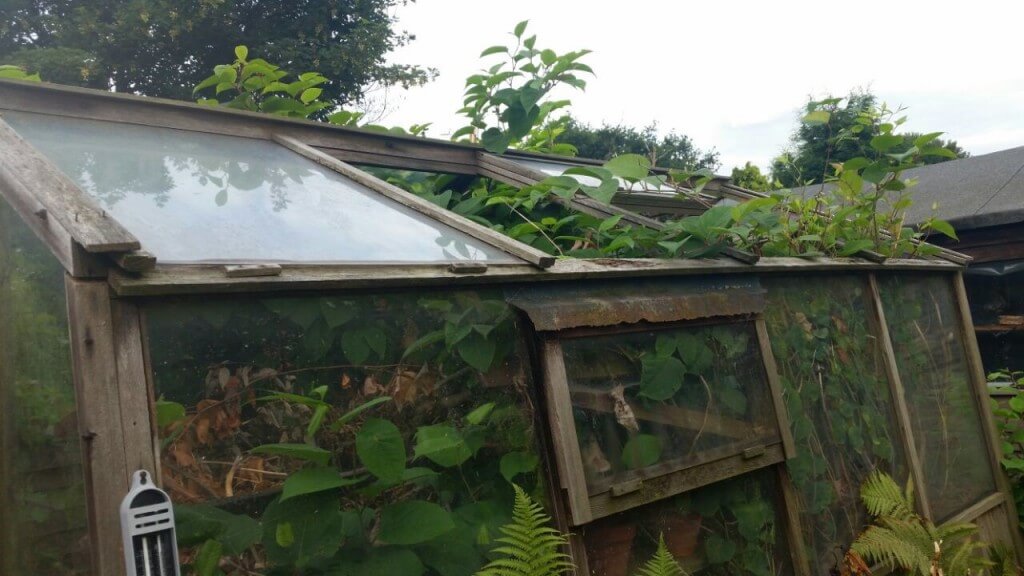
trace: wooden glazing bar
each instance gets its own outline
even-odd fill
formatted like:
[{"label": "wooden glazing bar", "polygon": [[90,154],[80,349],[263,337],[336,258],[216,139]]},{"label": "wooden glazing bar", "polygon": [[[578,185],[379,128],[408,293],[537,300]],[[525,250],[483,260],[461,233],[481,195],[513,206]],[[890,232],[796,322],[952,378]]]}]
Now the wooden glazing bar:
[{"label": "wooden glazing bar", "polygon": [[755,326],[763,364],[772,399],[782,441],[787,459],[796,457],[797,451],[795,441],[793,437],[787,410],[784,400],[782,384],[779,377],[778,368],[772,350],[766,325],[762,316],[758,316],[755,320]]},{"label": "wooden glazing bar", "polygon": [[[1002,457],[1001,444],[990,401],[986,375],[982,362],[975,332],[962,272],[957,272],[952,278],[955,298],[959,315],[960,333],[965,348],[974,400],[982,419],[983,432],[988,450],[988,459],[998,489],[1010,503],[1014,502],[1013,493],[1009,481],[1000,464]],[[1012,537],[1019,561],[1024,563],[1024,540],[1018,525],[1016,512],[1014,509],[1008,516],[1010,524],[1008,528]]]},{"label": "wooden glazing bar", "polygon": [[575,425],[561,343],[554,340],[543,341],[541,346],[543,373],[544,379],[542,384],[545,394],[549,423],[561,485],[568,499],[572,524],[577,525],[585,524],[592,519],[587,488]]},{"label": "wooden glazing bar", "polygon": [[7,123],[0,119],[0,163],[8,174],[18,179],[44,209],[46,218],[56,220],[87,252],[96,253],[122,252],[141,249],[139,241],[119,223],[98,206],[93,200],[45,157],[17,134]]},{"label": "wooden glazing bar", "polygon": [[887,378],[890,388],[899,434],[909,466],[919,511],[927,518],[932,518],[929,496],[925,488],[923,472],[914,437],[911,420],[897,361],[890,336],[876,276],[872,273],[868,276],[871,319],[879,339]]}]

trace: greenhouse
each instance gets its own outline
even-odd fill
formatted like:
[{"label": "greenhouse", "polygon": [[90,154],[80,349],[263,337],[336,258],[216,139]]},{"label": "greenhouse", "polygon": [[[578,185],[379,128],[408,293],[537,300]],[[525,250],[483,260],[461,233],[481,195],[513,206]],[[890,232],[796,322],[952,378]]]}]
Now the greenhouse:
[{"label": "greenhouse", "polygon": [[[227,574],[472,575],[485,565],[511,516],[516,485],[544,506],[564,534],[577,575],[626,576],[653,553],[660,539],[690,574],[818,576],[834,568],[867,520],[858,489],[871,472],[882,471],[913,487],[918,513],[937,523],[976,522],[983,538],[1023,552],[1011,490],[999,466],[1000,451],[962,280],[964,258],[950,251],[919,258],[772,258],[727,249],[709,258],[559,258],[409,191],[398,180],[427,172],[528,187],[571,166],[566,159],[512,151],[497,156],[474,146],[76,88],[0,81],[0,574],[173,574],[175,565],[208,566]],[[123,538],[121,506],[140,470],[151,474],[173,503],[177,545]],[[655,187],[602,204],[582,195],[562,200],[564,209],[658,228],[666,215],[699,214],[701,205]],[[743,203],[752,194],[716,179],[698,193],[718,202]]]}]

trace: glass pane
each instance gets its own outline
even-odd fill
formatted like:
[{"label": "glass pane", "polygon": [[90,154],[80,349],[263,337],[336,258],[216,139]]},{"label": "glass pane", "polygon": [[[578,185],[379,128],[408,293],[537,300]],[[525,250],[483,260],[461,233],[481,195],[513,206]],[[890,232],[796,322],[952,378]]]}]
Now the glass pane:
[{"label": "glass pane", "polygon": [[0,197],[0,573],[21,576],[44,574],[57,576],[87,574],[90,564],[84,482],[70,359],[63,267]]},{"label": "glass pane", "polygon": [[[405,294],[208,301],[182,300],[152,306],[147,312],[161,435],[163,481],[177,505],[182,560],[188,564],[210,533],[221,542],[239,573],[436,574],[471,574],[479,568],[511,514],[513,481],[544,502],[529,373],[514,318],[499,292],[450,292],[443,294]],[[219,529],[202,529],[211,518]]]},{"label": "glass pane", "polygon": [[[514,158],[513,161],[552,176],[563,175],[564,171],[578,165],[533,159]],[[661,184],[656,186],[646,182],[629,183],[618,178],[620,190],[669,192],[673,194],[678,193],[677,189],[667,184]],[[593,186],[600,184],[600,180],[591,176],[579,175],[570,175],[584,185]]]},{"label": "glass pane", "polygon": [[746,447],[778,441],[777,424],[753,327],[748,324],[730,324],[680,329],[619,334],[563,341],[564,359],[588,490],[592,496],[609,490],[612,485],[636,478],[648,478],[739,453]]},{"label": "glass pane", "polygon": [[280,146],[267,141],[106,122],[10,112],[4,119],[75,181],[141,241],[143,247],[165,262],[225,261],[320,262],[438,262],[458,260],[519,261],[505,253],[387,199],[374,192]]},{"label": "glass pane", "polygon": [[780,576],[793,574],[781,513],[783,504],[777,500],[778,489],[771,468],[717,483],[698,490],[595,521],[582,528],[590,574],[594,576],[630,576],[656,552],[659,536],[663,536],[668,549],[689,574],[707,576]]},{"label": "glass pane", "polygon": [[911,419],[913,433],[933,514],[940,521],[967,507],[995,490],[982,423],[975,400],[950,277],[946,275],[887,275],[880,278],[880,288],[885,312]]},{"label": "glass pane", "polygon": [[873,470],[882,470],[902,482],[906,480],[907,468],[897,428],[891,393],[875,325],[865,277],[835,275],[797,278],[764,277],[761,284],[769,291],[765,317],[794,439],[799,452],[785,463],[797,491],[804,539],[814,574],[826,574],[837,564],[839,546],[848,546],[866,523],[866,513],[859,499],[859,485]]}]

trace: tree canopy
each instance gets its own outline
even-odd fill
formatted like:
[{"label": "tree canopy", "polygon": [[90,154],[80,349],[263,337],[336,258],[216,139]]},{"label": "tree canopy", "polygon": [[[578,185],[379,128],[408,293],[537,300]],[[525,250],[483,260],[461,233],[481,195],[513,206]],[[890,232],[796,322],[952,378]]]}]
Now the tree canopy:
[{"label": "tree canopy", "polygon": [[760,168],[748,161],[742,168],[738,167],[733,167],[730,178],[733,183],[746,189],[761,192],[765,192],[769,191],[773,188],[772,183],[768,177],[761,172]]},{"label": "tree canopy", "polygon": [[324,99],[337,104],[357,100],[369,84],[414,85],[430,79],[436,72],[416,66],[385,64],[387,52],[414,39],[409,34],[394,30],[390,11],[407,0],[151,0],[6,0],[0,4],[0,61],[23,66],[53,82],[181,99],[192,99],[192,89],[234,46],[243,44],[292,69],[318,70],[330,79],[324,86]]},{"label": "tree canopy", "polygon": [[[844,98],[828,97],[824,101],[831,117],[828,122],[800,122],[791,137],[789,148],[772,161],[771,178],[785,187],[794,187],[823,182],[831,173],[830,165],[859,157],[869,157],[874,155],[869,142],[880,133],[880,127],[877,123],[857,131],[851,130],[866,111],[876,108],[879,104],[875,95],[867,91],[854,91]],[[902,133],[903,142],[893,148],[891,152],[900,153],[907,151],[922,134],[913,132]],[[968,155],[955,141],[937,140],[935,144],[952,152],[957,157],[964,158]],[[925,164],[939,163],[951,159],[944,156],[927,156],[922,159]]]},{"label": "tree canopy", "polygon": [[597,129],[570,117],[565,124],[565,130],[559,137],[560,141],[574,146],[579,156],[590,158],[607,160],[619,155],[630,153],[645,156],[654,166],[684,170],[707,169],[713,171],[719,167],[719,155],[716,149],[702,150],[696,147],[688,136],[671,132],[659,137],[656,124],[652,124],[642,129],[620,125],[605,124]]}]

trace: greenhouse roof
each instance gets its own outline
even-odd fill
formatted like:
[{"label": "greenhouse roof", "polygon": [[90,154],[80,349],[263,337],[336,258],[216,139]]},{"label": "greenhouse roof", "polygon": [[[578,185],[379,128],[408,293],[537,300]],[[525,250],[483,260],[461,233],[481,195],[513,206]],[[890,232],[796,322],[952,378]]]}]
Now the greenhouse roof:
[{"label": "greenhouse roof", "polygon": [[[404,283],[498,282],[525,279],[652,275],[833,266],[837,261],[781,259],[759,262],[755,255],[726,248],[719,258],[696,260],[561,260],[390,184],[353,164],[484,177],[515,186],[532,185],[571,166],[601,164],[595,160],[549,156],[512,151],[497,156],[473,145],[357,129],[183,102],[45,84],[0,80],[0,192],[76,277],[106,277],[122,293],[154,293],[201,290],[293,289],[304,286]],[[602,218],[620,216],[623,222],[656,229],[664,224],[646,215],[689,215],[721,200],[744,201],[758,196],[719,178],[685,199],[667,185],[629,189],[624,182],[612,205],[579,194],[561,202],[569,210]],[[965,257],[945,250],[941,259],[910,261],[867,257],[843,260],[850,265],[941,267],[965,263]]]}]

